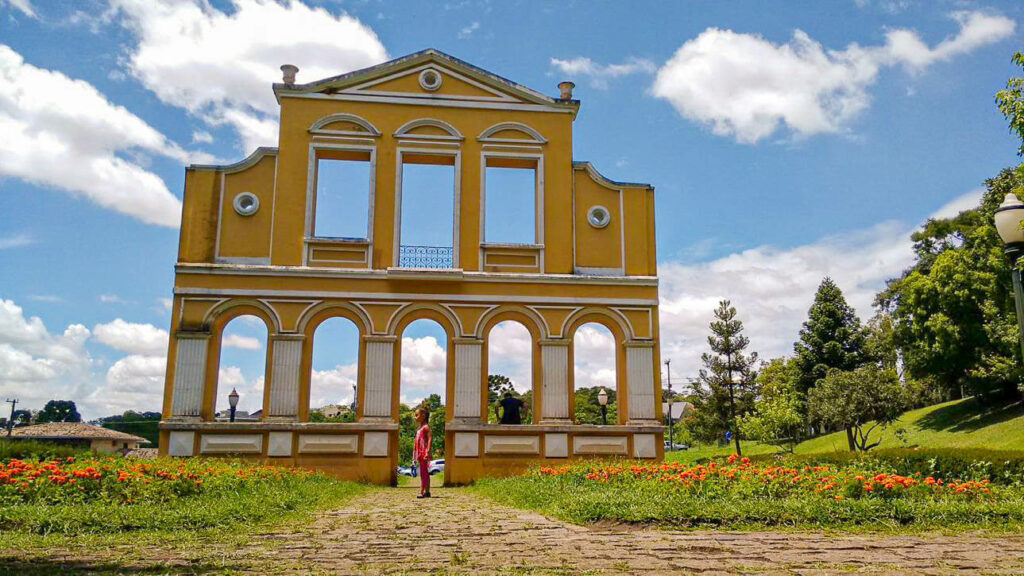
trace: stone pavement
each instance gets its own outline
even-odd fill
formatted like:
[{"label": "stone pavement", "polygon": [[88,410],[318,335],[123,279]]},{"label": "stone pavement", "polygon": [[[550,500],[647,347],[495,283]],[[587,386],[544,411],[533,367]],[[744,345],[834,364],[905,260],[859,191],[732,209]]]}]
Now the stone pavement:
[{"label": "stone pavement", "polygon": [[939,536],[827,535],[820,533],[766,532],[671,531],[615,525],[581,527],[495,504],[464,489],[435,489],[433,500],[417,500],[412,487],[373,491],[350,502],[345,508],[320,514],[312,525],[261,535],[245,557],[287,571],[370,574],[674,574],[691,572],[796,574],[865,573],[947,574],[951,573],[1024,574],[1024,536]]}]

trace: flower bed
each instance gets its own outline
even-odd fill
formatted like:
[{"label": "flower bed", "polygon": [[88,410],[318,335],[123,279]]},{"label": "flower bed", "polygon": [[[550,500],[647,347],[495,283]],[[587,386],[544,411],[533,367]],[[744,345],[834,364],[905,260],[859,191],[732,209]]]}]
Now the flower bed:
[{"label": "flower bed", "polygon": [[38,533],[113,533],[131,530],[166,530],[222,527],[273,519],[292,511],[310,510],[337,502],[362,490],[362,486],[338,481],[310,471],[226,460],[168,459],[139,460],[113,457],[105,458],[90,456],[42,460],[11,459],[0,463],[0,529],[25,530]]},{"label": "flower bed", "polygon": [[535,469],[523,476],[479,481],[474,489],[502,503],[530,509],[579,523],[607,520],[684,527],[764,528],[770,526],[950,530],[989,528],[1019,530],[1024,524],[1024,492],[1020,481],[998,486],[982,476],[947,478],[919,473],[902,474],[890,468],[867,466],[868,462],[852,461],[844,465],[806,463],[796,459],[760,462],[733,456],[726,461],[697,464],[676,462],[592,461]]},{"label": "flower bed", "polygon": [[941,497],[953,495],[964,498],[983,498],[992,496],[992,488],[988,479],[981,480],[949,481],[918,473],[908,476],[884,472],[880,473],[867,472],[856,468],[840,469],[826,465],[794,467],[779,465],[752,463],[750,459],[731,455],[724,465],[717,462],[695,465],[673,462],[654,464],[617,464],[550,467],[541,467],[534,472],[539,476],[577,476],[577,481],[605,483],[653,482],[668,483],[678,489],[709,497],[731,492],[748,497],[778,498],[805,495],[830,496],[834,499],[873,497],[882,498],[905,497]]}]

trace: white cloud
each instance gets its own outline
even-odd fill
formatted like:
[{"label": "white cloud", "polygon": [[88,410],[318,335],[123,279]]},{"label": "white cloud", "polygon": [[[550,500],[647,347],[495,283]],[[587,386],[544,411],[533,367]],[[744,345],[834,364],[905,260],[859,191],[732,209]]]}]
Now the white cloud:
[{"label": "white cloud", "polygon": [[401,395],[407,402],[415,403],[431,394],[439,394],[444,399],[445,392],[447,353],[432,335],[419,338],[402,337],[401,377]]},{"label": "white cloud", "polygon": [[98,341],[112,348],[132,354],[146,356],[162,356],[167,354],[169,335],[167,331],[156,327],[150,324],[130,323],[118,318],[109,323],[95,325],[92,333]]},{"label": "white cloud", "polygon": [[15,248],[33,244],[35,241],[33,237],[24,233],[23,233],[13,235],[4,237],[0,237],[0,250]]},{"label": "white cloud", "polygon": [[278,108],[270,84],[281,80],[280,64],[291,63],[300,67],[300,81],[309,82],[379,63],[387,59],[387,52],[372,29],[347,14],[334,15],[321,7],[310,7],[299,1],[233,0],[231,13],[222,11],[201,0],[114,0],[113,5],[137,41],[129,51],[130,72],[164,102],[185,109],[211,126],[231,125],[240,133],[246,151],[261,145],[276,145]]},{"label": "white cloud", "polygon": [[[898,222],[887,222],[865,229],[823,238],[810,244],[784,249],[768,246],[761,246],[699,264],[659,262],[660,290],[660,319],[663,359],[672,359],[673,373],[681,378],[696,376],[701,353],[706,351],[712,312],[720,300],[728,298],[737,309],[751,343],[750,350],[757,351],[763,359],[790,354],[818,286],[825,276],[830,276],[844,292],[844,296],[864,322],[873,315],[872,301],[887,279],[896,277],[914,261],[910,236],[914,227]],[[978,192],[972,191],[947,203],[930,216],[947,217],[969,207],[969,197],[977,206]]]},{"label": "white cloud", "polygon": [[869,87],[874,84],[881,67],[901,65],[915,71],[1009,37],[1016,24],[1006,17],[978,12],[958,12],[950,15],[960,26],[959,33],[930,48],[913,30],[895,29],[887,31],[885,45],[865,48],[853,43],[843,50],[828,50],[803,31],[796,30],[790,43],[777,45],[759,36],[712,28],[682,45],[668,62],[660,68],[651,90],[654,96],[669,101],[682,116],[710,127],[715,135],[734,137],[740,143],[754,143],[773,134],[782,126],[799,136],[839,132],[870,105]]},{"label": "white cloud", "polygon": [[193,131],[192,140],[193,143],[212,143],[214,140],[213,136],[209,132],[201,130]]},{"label": "white cloud", "polygon": [[122,413],[127,410],[161,411],[165,378],[166,356],[151,356],[131,354],[116,361],[108,370],[103,384],[87,398],[84,404],[98,414],[107,415]]},{"label": "white cloud", "polygon": [[83,196],[98,205],[133,217],[147,223],[171,227],[179,226],[181,204],[158,176],[144,167],[137,153],[163,156],[185,162],[190,155],[124,107],[113,104],[90,83],[70,78],[59,72],[39,68],[25,62],[21,55],[6,45],[0,44],[0,137],[0,176],[11,176],[38,185],[56,188],[76,196]]},{"label": "white cloud", "polygon": [[260,375],[251,380],[246,379],[240,368],[236,366],[222,366],[219,371],[216,394],[216,402],[215,411],[220,412],[229,408],[228,396],[232,390],[236,390],[239,394],[238,410],[252,412],[262,409],[264,396],[264,375]]},{"label": "white cloud", "polygon": [[479,29],[481,25],[479,21],[474,21],[469,25],[464,27],[459,31],[458,36],[459,39],[466,39],[470,37],[475,31]]},{"label": "white cloud", "polygon": [[123,304],[129,304],[130,302],[124,299],[117,295],[111,294],[101,294],[99,297],[100,302],[104,303]]},{"label": "white cloud", "polygon": [[508,377],[517,391],[524,392],[530,389],[532,378],[531,366],[532,358],[532,338],[526,327],[515,321],[505,321],[494,325],[488,336],[488,370],[490,374],[499,374]]},{"label": "white cloud", "polygon": [[244,336],[236,334],[228,334],[223,337],[222,342],[222,346],[246,350],[259,350],[262,346],[260,339],[253,337]]},{"label": "white cloud", "polygon": [[602,386],[610,390],[616,390],[616,352],[614,338],[607,328],[597,324],[585,324],[578,329],[573,339],[574,353],[574,384],[576,388]]},{"label": "white cloud", "polygon": [[6,4],[30,18],[38,18],[38,16],[29,0],[0,0],[0,5]]},{"label": "white cloud", "polygon": [[627,58],[624,63],[601,65],[586,57],[578,57],[566,60],[550,58],[550,65],[565,75],[589,77],[591,86],[600,89],[607,89],[609,80],[632,74],[641,73],[650,74],[655,72],[657,68],[654,63],[647,59],[633,57]]},{"label": "white cloud", "polygon": [[353,401],[353,386],[357,383],[358,366],[354,363],[347,365],[339,365],[329,370],[313,370],[311,376],[310,407],[315,409],[328,405],[340,404],[347,405]]},{"label": "white cloud", "polygon": [[21,307],[10,300],[0,299],[0,396],[18,398],[24,407],[39,408],[47,401],[54,398],[75,399],[84,395],[83,388],[86,383],[81,375],[89,374],[93,361],[83,346],[90,334],[88,329],[79,324],[69,325],[61,335],[50,334],[39,317],[26,318]]}]

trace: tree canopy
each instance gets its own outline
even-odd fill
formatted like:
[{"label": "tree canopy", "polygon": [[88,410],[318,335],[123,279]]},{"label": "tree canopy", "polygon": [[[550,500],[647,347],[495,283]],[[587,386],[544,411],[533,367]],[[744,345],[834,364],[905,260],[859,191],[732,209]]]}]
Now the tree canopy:
[{"label": "tree canopy", "polygon": [[36,423],[65,422],[81,422],[82,418],[74,402],[70,400],[49,400],[36,417]]},{"label": "tree canopy", "polygon": [[832,369],[853,370],[864,362],[865,333],[854,310],[846,301],[841,290],[831,278],[826,277],[820,284],[799,335],[799,340],[794,344],[795,356],[793,361],[797,375],[797,390],[804,395]]}]

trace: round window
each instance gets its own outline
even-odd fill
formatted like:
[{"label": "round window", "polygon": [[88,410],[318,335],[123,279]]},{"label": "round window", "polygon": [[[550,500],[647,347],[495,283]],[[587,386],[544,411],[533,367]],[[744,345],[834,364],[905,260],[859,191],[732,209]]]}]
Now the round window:
[{"label": "round window", "polygon": [[432,69],[429,69],[422,71],[419,77],[419,82],[422,88],[428,91],[435,91],[439,89],[442,83],[442,78],[440,73]]},{"label": "round window", "polygon": [[587,218],[590,225],[595,228],[604,228],[610,223],[611,217],[610,213],[604,206],[592,206],[587,213]]},{"label": "round window", "polygon": [[259,208],[259,200],[256,195],[250,192],[242,192],[235,196],[233,203],[233,207],[238,214],[244,216],[250,216],[256,213]]}]

